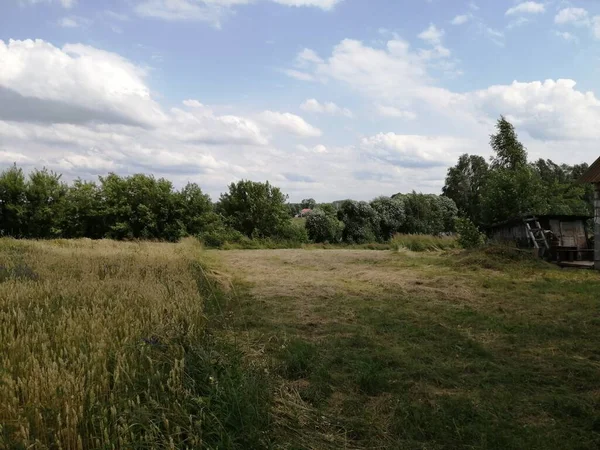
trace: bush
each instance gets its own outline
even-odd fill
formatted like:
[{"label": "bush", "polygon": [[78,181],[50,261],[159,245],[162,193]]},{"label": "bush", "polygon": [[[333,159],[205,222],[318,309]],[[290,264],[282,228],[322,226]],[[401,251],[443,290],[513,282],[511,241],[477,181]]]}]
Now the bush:
[{"label": "bush", "polygon": [[290,242],[294,242],[300,244],[309,242],[309,237],[306,229],[304,225],[304,221],[290,220],[287,224],[283,226],[279,232],[276,240],[281,240]]},{"label": "bush", "polygon": [[377,241],[378,215],[371,205],[364,201],[360,202],[349,200],[342,203],[338,212],[338,219],[344,223],[344,229],[342,233],[343,240],[348,243],[362,244]]},{"label": "bush", "polygon": [[469,218],[457,218],[455,222],[456,229],[458,233],[458,242],[463,248],[467,249],[480,248],[485,242],[485,236]]},{"label": "bush", "polygon": [[402,248],[417,252],[446,250],[451,249],[458,248],[458,243],[456,238],[452,236],[439,236],[416,234],[407,235],[405,234],[396,234],[392,240],[392,248],[398,250]]},{"label": "bush", "polygon": [[404,205],[402,198],[391,198],[382,196],[373,200],[370,204],[377,214],[378,223],[376,228],[379,235],[378,237],[380,241],[389,241],[394,234],[399,232],[404,224],[406,217]]},{"label": "bush", "polygon": [[341,239],[342,235],[343,225],[335,216],[321,209],[317,209],[307,216],[305,227],[308,234],[308,238],[313,242],[318,243],[338,243]]},{"label": "bush", "polygon": [[198,235],[198,237],[206,247],[217,248],[221,248],[227,243],[233,243],[237,244],[249,239],[244,236],[243,234],[232,228],[224,226],[220,226],[206,231]]}]

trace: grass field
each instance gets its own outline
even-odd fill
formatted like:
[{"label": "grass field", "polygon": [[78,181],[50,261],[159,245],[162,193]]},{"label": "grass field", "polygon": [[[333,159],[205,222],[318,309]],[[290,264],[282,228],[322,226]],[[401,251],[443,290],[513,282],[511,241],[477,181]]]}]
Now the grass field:
[{"label": "grass field", "polygon": [[429,252],[322,249],[207,251],[192,240],[178,244],[59,241],[37,242],[0,239],[0,449],[261,449],[592,449],[600,447],[600,274],[593,272],[560,270],[518,252],[506,250]]},{"label": "grass field", "polygon": [[591,449],[600,447],[600,275],[592,272],[564,271],[510,251],[458,254],[341,250],[278,250],[219,253],[223,265],[236,275],[243,288],[234,328],[248,345],[248,353],[268,364],[279,381],[274,410],[274,436],[296,449],[349,448],[465,449]]}]

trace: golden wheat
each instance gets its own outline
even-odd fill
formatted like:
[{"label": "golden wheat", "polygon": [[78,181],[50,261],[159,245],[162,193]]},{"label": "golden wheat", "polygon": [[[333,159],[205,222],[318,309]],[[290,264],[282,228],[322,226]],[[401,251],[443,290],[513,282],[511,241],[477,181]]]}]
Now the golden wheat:
[{"label": "golden wheat", "polygon": [[[185,345],[198,341],[204,322],[202,300],[192,268],[200,253],[200,247],[192,240],[177,244],[143,243],[121,243],[91,240],[38,242],[0,239],[0,448],[57,448],[61,449],[118,448],[153,448],[157,442],[165,442],[160,448],[175,448],[173,438],[186,434],[185,424],[172,424],[169,417],[185,396]],[[199,427],[194,417],[185,417],[189,429]],[[187,441],[191,449],[197,443],[191,438]]]}]

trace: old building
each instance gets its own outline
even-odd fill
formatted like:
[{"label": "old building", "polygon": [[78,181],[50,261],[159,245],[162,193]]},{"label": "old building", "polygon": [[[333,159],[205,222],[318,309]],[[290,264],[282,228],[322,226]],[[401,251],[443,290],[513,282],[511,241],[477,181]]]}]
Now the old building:
[{"label": "old building", "polygon": [[596,188],[595,191],[595,200],[594,204],[595,214],[594,223],[595,228],[594,232],[595,250],[594,260],[596,269],[600,271],[600,158],[594,162],[580,180],[581,182],[594,184]]},{"label": "old building", "polygon": [[490,239],[497,242],[516,244],[519,248],[531,248],[536,250],[540,257],[565,265],[571,265],[581,267],[591,267],[593,258],[593,244],[589,238],[591,234],[588,225],[591,217],[578,215],[539,215],[535,216],[523,216],[495,224],[487,229]]}]

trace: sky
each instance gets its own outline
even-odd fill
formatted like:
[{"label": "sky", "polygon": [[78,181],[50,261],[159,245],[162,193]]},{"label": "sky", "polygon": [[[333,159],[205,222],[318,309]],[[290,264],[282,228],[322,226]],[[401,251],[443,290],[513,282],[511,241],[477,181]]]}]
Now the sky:
[{"label": "sky", "polygon": [[593,0],[566,1],[448,0],[0,0],[0,170],[15,163],[26,170],[45,167],[63,174],[64,180],[91,179],[112,172],[123,174],[145,173],[169,179],[178,187],[194,181],[216,200],[230,183],[243,179],[272,182],[290,196],[290,202],[312,197],[322,202],[345,198],[363,200],[403,192],[440,193],[447,169],[465,152],[490,157],[489,138],[500,115],[505,115],[515,126],[532,159],[548,158],[560,163],[594,162],[600,153],[600,2]]}]

